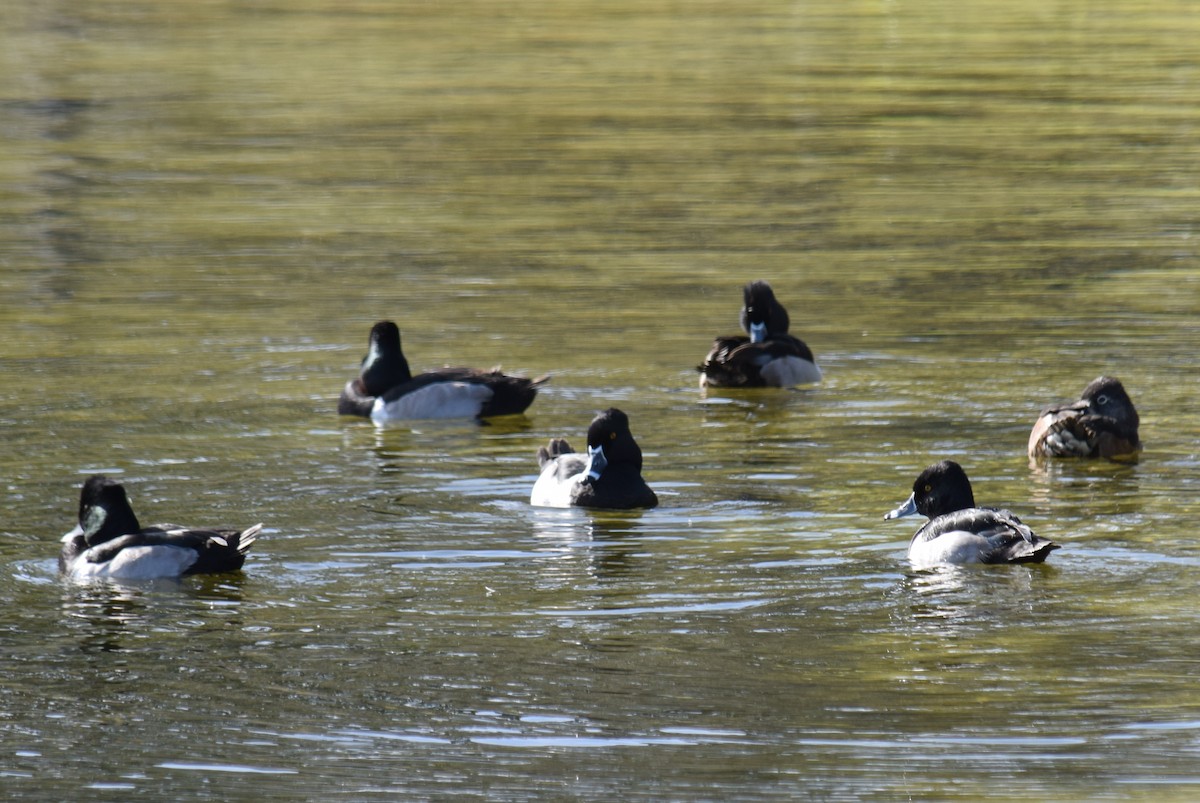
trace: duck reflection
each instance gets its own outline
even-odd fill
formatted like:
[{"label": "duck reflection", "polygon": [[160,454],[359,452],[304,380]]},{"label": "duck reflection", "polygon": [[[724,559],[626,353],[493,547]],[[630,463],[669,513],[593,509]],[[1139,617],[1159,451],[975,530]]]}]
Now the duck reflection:
[{"label": "duck reflection", "polygon": [[532,521],[534,536],[545,546],[540,550],[555,555],[557,559],[546,564],[547,571],[560,581],[575,582],[583,575],[594,579],[613,580],[635,576],[642,564],[637,557],[645,551],[640,539],[646,532],[640,511],[606,512],[602,514],[577,508],[559,509],[544,508],[535,510]]},{"label": "duck reflection", "polygon": [[405,421],[381,427],[362,425],[358,419],[346,419],[351,423],[343,429],[343,443],[347,452],[363,454],[374,459],[374,470],[381,475],[400,473],[418,476],[435,472],[442,477],[448,472],[456,473],[477,463],[485,465],[495,458],[511,456],[513,440],[522,438],[532,427],[532,421],[524,416],[507,416],[502,418],[483,420],[431,420]]},{"label": "duck reflection", "polygon": [[98,583],[72,586],[63,594],[63,612],[69,626],[81,635],[80,646],[83,652],[124,652],[124,642],[149,620],[152,604],[147,598],[148,589],[114,583]]},{"label": "duck reflection", "polygon": [[[182,621],[195,619],[206,611],[221,609],[224,624],[239,626],[244,577],[233,575],[217,576],[213,575],[180,580],[164,579],[134,584],[111,582],[63,585],[62,610],[68,629],[78,634],[82,652],[123,652],[132,648],[132,642],[151,630],[170,630],[179,628]],[[232,619],[224,614],[232,610]]]},{"label": "duck reflection", "polygon": [[1145,501],[1141,494],[1140,464],[1132,462],[1063,460],[1051,461],[1030,459],[1029,465],[1031,482],[1028,496],[1037,513],[1045,515],[1057,510],[1060,517],[1064,514],[1063,505],[1073,500],[1079,505],[1079,515],[1094,515],[1101,507],[1106,514],[1136,514],[1143,511]]},{"label": "duck reflection", "polygon": [[701,410],[706,425],[739,425],[747,421],[784,421],[789,414],[794,414],[796,401],[810,397],[819,392],[814,386],[766,389],[759,388],[728,391],[721,388],[702,388],[700,392]]},{"label": "duck reflection", "polygon": [[897,603],[893,608],[893,620],[909,631],[944,634],[990,626],[1019,617],[1026,617],[1034,612],[1036,601],[1042,597],[1042,584],[1039,580],[1059,570],[1048,564],[1025,565],[999,571],[978,565],[959,565],[943,564],[931,568],[908,572],[890,591]]}]

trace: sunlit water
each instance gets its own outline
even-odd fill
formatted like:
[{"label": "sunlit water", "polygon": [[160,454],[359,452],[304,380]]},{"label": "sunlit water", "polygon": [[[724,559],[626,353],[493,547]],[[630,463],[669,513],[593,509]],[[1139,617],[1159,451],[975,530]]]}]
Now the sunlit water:
[{"label": "sunlit water", "polygon": [[[456,3],[288,3],[7,3],[0,12],[0,399],[6,496],[0,541],[0,783],[8,799],[755,799],[1193,798],[1200,790],[1200,614],[1197,609],[1200,409],[1197,397],[1200,19],[1189,3]],[[142,519],[268,526],[242,574],[131,587],[72,587],[55,577],[57,537],[71,527],[81,480],[99,470],[122,478]],[[413,368],[465,364],[554,377],[525,417],[486,424],[435,422],[383,428],[334,415],[336,395],[361,358],[372,321],[398,320]],[[1062,547],[1045,566],[910,572],[902,556],[916,521],[882,522],[924,465],[947,456],[965,464],[980,503],[1008,506]],[[554,435],[580,442],[594,411],[615,405],[629,412],[660,508],[625,514],[530,509],[536,448]],[[694,369],[715,335],[734,332],[743,282],[768,278],[826,372],[822,384],[791,391],[701,394]],[[1038,410],[1106,372],[1122,377],[1141,413],[1146,452],[1138,464],[1028,465],[1023,444]]]}]

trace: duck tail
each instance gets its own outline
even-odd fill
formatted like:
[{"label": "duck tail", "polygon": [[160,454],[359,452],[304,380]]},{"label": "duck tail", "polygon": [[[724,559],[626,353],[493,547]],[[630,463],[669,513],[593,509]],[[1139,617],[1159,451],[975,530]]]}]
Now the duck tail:
[{"label": "duck tail", "polygon": [[1008,562],[1015,563],[1040,563],[1044,562],[1052,550],[1059,549],[1061,545],[1043,538],[1039,538],[1032,544],[1026,544],[1024,549]]},{"label": "duck tail", "polygon": [[259,523],[241,532],[238,536],[237,551],[240,555],[245,556],[257,539],[261,532],[263,527],[263,523]]},{"label": "duck tail", "polygon": [[566,440],[561,438],[555,438],[550,440],[548,446],[539,447],[537,454],[539,467],[543,467],[549,462],[564,454],[574,453],[574,450]]}]

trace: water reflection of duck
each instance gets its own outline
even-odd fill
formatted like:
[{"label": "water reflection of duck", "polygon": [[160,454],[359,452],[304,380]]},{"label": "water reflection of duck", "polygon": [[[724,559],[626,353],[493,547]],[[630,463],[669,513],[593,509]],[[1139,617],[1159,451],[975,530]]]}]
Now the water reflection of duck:
[{"label": "water reflection of duck", "polygon": [[644,540],[647,530],[643,525],[645,520],[638,511],[608,511],[601,513],[576,509],[563,509],[554,511],[544,510],[532,517],[533,534],[539,542],[538,552],[547,559],[539,561],[539,582],[547,587],[558,586],[577,589],[584,576],[607,581],[626,580],[648,570]]},{"label": "water reflection of duck", "polygon": [[94,475],[85,482],[81,490],[78,526],[62,537],[63,545],[59,558],[60,571],[77,580],[105,579],[128,580],[146,580],[195,574],[233,571],[242,568],[247,553],[261,531],[262,523],[243,530],[191,529],[172,524],[162,524],[141,528],[121,484],[103,475]]},{"label": "water reflection of duck", "polygon": [[1101,376],[1087,385],[1078,401],[1049,407],[1041,413],[1030,434],[1027,449],[1029,457],[1100,457],[1114,459],[1135,459],[1142,447],[1138,436],[1139,416],[1121,382],[1113,377]]},{"label": "water reflection of duck", "polygon": [[809,347],[803,341],[787,333],[790,323],[786,309],[777,301],[769,284],[759,279],[744,286],[744,305],[740,314],[741,326],[749,335],[717,337],[703,364],[699,366],[701,387],[786,387],[820,381],[822,374]]},{"label": "water reflection of duck", "polygon": [[906,502],[886,515],[887,520],[919,513],[930,519],[911,537],[908,558],[915,566],[926,567],[941,564],[994,563],[1040,563],[1059,545],[1038,536],[1008,510],[976,507],[970,482],[963,468],[954,461],[944,460],[925,469],[914,482],[912,494]]},{"label": "water reflection of duck", "polygon": [[522,413],[534,400],[538,387],[548,381],[548,375],[532,379],[504,375],[498,368],[487,371],[473,368],[447,367],[413,376],[402,351],[399,329],[393,321],[379,321],[371,329],[368,352],[363,360],[359,376],[347,383],[339,398],[338,413],[369,417],[377,423],[392,420],[440,418],[481,418]]},{"label": "water reflection of duck", "polygon": [[538,460],[542,470],[531,493],[530,503],[537,506],[556,507],[583,507],[617,509],[650,508],[657,506],[657,497],[641,477],[642,453],[631,432],[627,415],[616,408],[611,408],[595,417],[588,429],[586,454],[576,453],[564,439],[552,439],[548,447],[538,448]]}]

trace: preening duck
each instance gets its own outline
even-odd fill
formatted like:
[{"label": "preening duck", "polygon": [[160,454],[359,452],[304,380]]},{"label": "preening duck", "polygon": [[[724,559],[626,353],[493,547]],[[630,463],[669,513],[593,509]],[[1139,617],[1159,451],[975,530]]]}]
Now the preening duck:
[{"label": "preening duck", "polygon": [[62,538],[63,545],[59,558],[60,571],[75,580],[105,579],[130,580],[147,580],[203,573],[217,573],[238,570],[243,566],[247,553],[263,529],[261,523],[243,530],[229,529],[193,529],[171,524],[161,524],[141,527],[122,484],[103,475],[93,475],[82,485],[77,526]]},{"label": "preening duck", "polygon": [[627,415],[619,409],[611,408],[596,416],[588,428],[586,454],[574,452],[566,440],[554,438],[548,446],[538,448],[538,459],[541,472],[532,490],[530,500],[531,505],[563,508],[576,506],[580,507],[618,509],[651,508],[658,504],[657,497],[641,477],[642,453],[631,432]]},{"label": "preening duck", "polygon": [[1121,381],[1102,375],[1087,385],[1078,401],[1049,407],[1042,411],[1031,432],[1027,447],[1028,457],[1098,457],[1121,460],[1135,459],[1142,446],[1138,436],[1139,416]]},{"label": "preening duck", "polygon": [[413,376],[402,350],[399,329],[393,321],[379,321],[371,329],[368,352],[362,362],[359,376],[347,383],[339,398],[338,413],[368,417],[377,423],[393,420],[470,417],[479,418],[520,414],[532,403],[540,386],[549,380],[548,375],[532,379],[504,375],[498,368],[488,371],[460,367],[439,369]]},{"label": "preening duck", "polygon": [[887,520],[919,513],[930,519],[912,536],[907,557],[915,567],[924,568],[940,564],[999,563],[1040,563],[1059,545],[1037,535],[1008,510],[976,507],[970,481],[960,464],[946,459],[927,468],[914,481],[912,493],[906,502],[886,515]]},{"label": "preening duck", "polygon": [[744,304],[740,314],[741,325],[748,335],[717,337],[702,365],[698,366],[701,387],[785,387],[821,381],[822,374],[809,347],[802,341],[788,333],[790,322],[786,309],[777,300],[768,282],[759,280],[744,286]]}]

